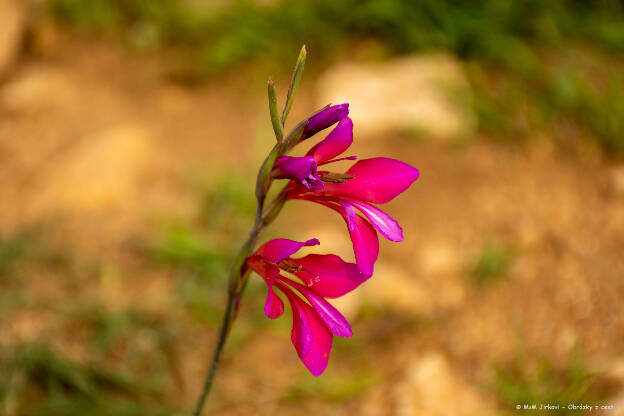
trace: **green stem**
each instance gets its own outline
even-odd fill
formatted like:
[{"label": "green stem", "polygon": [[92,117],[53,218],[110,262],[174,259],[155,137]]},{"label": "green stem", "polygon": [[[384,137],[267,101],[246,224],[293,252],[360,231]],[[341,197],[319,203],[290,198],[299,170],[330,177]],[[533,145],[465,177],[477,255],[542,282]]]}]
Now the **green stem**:
[{"label": "green stem", "polygon": [[265,212],[263,209],[266,193],[259,194],[255,222],[248,239],[240,249],[233,263],[230,271],[229,282],[228,297],[224,315],[222,320],[216,345],[210,362],[210,366],[195,410],[193,416],[200,416],[211,390],[224,347],[235,317],[236,308],[245,289],[248,279],[249,271],[245,267],[244,262],[250,254],[263,228],[272,222],[277,216],[285,201],[284,196],[284,189],[272,202]]},{"label": "green stem", "polygon": [[228,288],[228,298],[224,314],[219,331],[217,343],[214,349],[209,368],[198,402],[193,415],[200,416],[213,386],[215,376],[223,351],[228,336],[236,316],[236,310],[248,281],[249,271],[246,267],[245,263],[252,251],[263,228],[271,223],[277,216],[281,210],[286,200],[286,186],[264,211],[264,203],[273,180],[271,174],[276,158],[286,153],[301,139],[307,120],[303,121],[293,129],[284,140],[283,133],[283,127],[293,102],[302,75],[306,54],[305,46],[303,46],[298,59],[292,79],[283,113],[280,118],[277,108],[277,101],[273,83],[269,78],[268,90],[270,113],[273,127],[276,135],[277,143],[264,161],[258,173],[255,192],[257,202],[255,220],[248,239],[239,250],[230,270]]},{"label": "green stem", "polygon": [[218,365],[220,361],[222,353],[233,319],[233,313],[236,303],[236,299],[230,292],[228,299],[226,308],[219,332],[219,336],[217,344],[214,350],[209,371],[205,380],[203,388],[195,410],[193,414],[195,416],[200,416],[207,398],[211,390]]},{"label": "green stem", "polygon": [[[217,342],[213,352],[208,373],[205,380],[196,408],[193,414],[195,416],[200,416],[213,384],[215,375],[221,358],[224,346],[234,321],[236,307],[242,295],[245,285],[247,273],[245,269],[244,263],[253,248],[258,237],[263,227],[262,220],[262,214],[256,216],[256,220],[248,239],[240,249],[234,261],[230,271],[228,297],[224,315],[220,327]],[[259,204],[258,210],[263,209]]]}]

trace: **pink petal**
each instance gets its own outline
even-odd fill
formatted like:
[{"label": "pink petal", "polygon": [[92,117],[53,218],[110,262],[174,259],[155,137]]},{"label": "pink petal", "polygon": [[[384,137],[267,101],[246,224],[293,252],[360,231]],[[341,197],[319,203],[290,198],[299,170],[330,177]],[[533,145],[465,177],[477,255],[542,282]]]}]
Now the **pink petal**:
[{"label": "pink petal", "polygon": [[280,281],[285,282],[300,292],[310,303],[318,315],[331,332],[335,335],[342,337],[352,337],[352,330],[348,321],[337,309],[323,298],[305,286],[286,278],[281,278]]},{"label": "pink petal", "polygon": [[300,250],[304,246],[311,246],[320,244],[318,240],[314,238],[315,239],[310,239],[304,242],[299,242],[286,239],[273,239],[263,245],[257,250],[255,254],[260,256],[272,263],[277,263]]},{"label": "pink petal", "polygon": [[359,209],[381,234],[390,241],[397,242],[403,241],[403,236],[402,229],[398,222],[387,213],[368,203],[351,200],[349,202],[354,206]]},{"label": "pink petal", "polygon": [[358,268],[362,274],[369,276],[373,275],[374,264],[377,259],[379,251],[379,242],[376,231],[371,224],[360,216],[358,214],[355,219],[356,230],[350,231],[350,235],[353,245],[355,257]]},{"label": "pink petal", "polygon": [[354,215],[353,208],[348,202],[344,201],[336,204],[337,198],[326,198],[316,195],[298,195],[296,198],[304,199],[324,205],[340,213],[345,221],[352,241],[355,256],[358,269],[364,275],[371,276],[374,268],[374,264],[377,259],[379,250],[379,243],[376,231],[370,223],[358,215]]},{"label": "pink petal", "polygon": [[381,157],[361,160],[355,163],[346,173],[356,175],[345,183],[326,183],[324,194],[349,198],[353,198],[374,203],[386,203],[405,191],[419,176],[419,171],[409,164],[393,159]]},{"label": "pink petal", "polygon": [[336,298],[350,292],[370,278],[359,271],[356,264],[344,262],[339,256],[330,254],[328,255],[310,254],[305,257],[291,260],[301,266],[302,270],[296,274],[309,288],[321,296],[328,298]]},{"label": "pink petal", "polygon": [[353,121],[348,117],[344,117],[337,125],[327,136],[325,139],[318,143],[308,151],[307,156],[312,156],[317,163],[321,164],[341,154],[350,146],[353,141]]},{"label": "pink petal", "polygon": [[259,255],[255,254],[248,258],[246,262],[248,266],[262,277],[263,277],[267,284],[271,281],[275,279],[280,273],[280,269],[274,264],[267,262],[264,258]]},{"label": "pink petal", "polygon": [[291,339],[300,358],[309,371],[315,376],[321,375],[327,366],[332,345],[332,336],[330,332],[320,319],[316,312],[304,301],[295,294],[287,287],[278,283],[279,287],[286,295],[290,303],[293,313],[293,327],[291,335]]},{"label": "pink petal", "polygon": [[270,282],[267,282],[268,288],[267,298],[266,298],[264,310],[266,316],[272,319],[276,319],[282,315],[284,310],[284,306],[283,302],[279,296],[273,291],[273,285],[276,279],[270,279]]},{"label": "pink petal", "polygon": [[344,210],[342,212],[349,231],[351,232],[355,231],[356,227],[355,219],[357,215],[355,210],[352,204],[336,199],[336,202],[341,205]]}]

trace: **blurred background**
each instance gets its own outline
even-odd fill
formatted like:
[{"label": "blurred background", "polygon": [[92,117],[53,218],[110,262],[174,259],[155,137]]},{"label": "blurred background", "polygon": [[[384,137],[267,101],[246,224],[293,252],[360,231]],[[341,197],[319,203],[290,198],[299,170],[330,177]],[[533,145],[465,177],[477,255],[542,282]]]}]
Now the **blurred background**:
[{"label": "blurred background", "polygon": [[[273,76],[283,101],[298,50],[305,43],[310,54],[289,126],[327,103],[351,102],[356,138],[351,154],[399,158],[420,168],[421,178],[386,208],[404,227],[405,241],[396,245],[383,241],[374,279],[335,303],[351,321],[354,337],[335,340],[328,370],[317,380],[300,363],[290,341],[290,312],[274,322],[263,316],[265,285],[256,275],[250,283],[208,406],[211,415],[232,415],[409,415],[624,414],[624,5],[621,1],[405,0],[0,0],[0,415],[181,415],[190,412],[204,377],[224,303],[227,267],[252,223],[254,174],[274,141],[266,103],[266,78]],[[311,204],[292,202],[264,237],[320,238],[320,250],[353,259],[343,220]],[[587,412],[566,409],[569,403],[614,406],[609,410]],[[556,411],[515,410],[524,405],[561,405]]]}]

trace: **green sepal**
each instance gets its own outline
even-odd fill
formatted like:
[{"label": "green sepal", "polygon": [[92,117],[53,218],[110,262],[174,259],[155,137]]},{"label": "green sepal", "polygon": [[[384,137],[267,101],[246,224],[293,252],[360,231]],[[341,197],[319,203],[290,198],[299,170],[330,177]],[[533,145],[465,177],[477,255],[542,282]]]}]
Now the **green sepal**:
[{"label": "green sepal", "polygon": [[281,119],[281,124],[284,125],[291,108],[302,77],[303,72],[306,58],[307,52],[305,45],[303,45],[297,60],[293,73],[286,100],[282,114]]},{"label": "green sepal", "polygon": [[282,124],[279,113],[277,100],[275,88],[274,83],[271,78],[269,78],[267,87],[268,91],[268,96],[270,115],[272,125],[277,141],[280,142],[282,141],[284,133]]},{"label": "green sepal", "polygon": [[280,153],[280,147],[278,143],[274,147],[263,163],[263,164],[258,173],[257,181],[256,186],[256,197],[259,203],[263,202],[265,198],[271,183],[271,172],[273,168],[275,161]]}]

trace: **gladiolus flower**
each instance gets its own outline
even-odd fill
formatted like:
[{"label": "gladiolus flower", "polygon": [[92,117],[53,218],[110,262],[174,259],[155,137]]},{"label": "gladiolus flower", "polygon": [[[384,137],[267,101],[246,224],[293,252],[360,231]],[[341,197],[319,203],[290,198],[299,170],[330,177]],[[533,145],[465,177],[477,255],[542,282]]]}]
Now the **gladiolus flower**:
[{"label": "gladiolus flower", "polygon": [[[319,170],[318,177],[326,183],[322,190],[311,190],[294,183],[290,183],[287,197],[291,199],[301,199],[315,202],[328,207],[340,213],[347,225],[353,245],[357,266],[364,275],[371,275],[378,255],[379,243],[376,230],[390,241],[398,242],[403,240],[402,228],[394,218],[374,205],[387,203],[406,190],[419,177],[419,171],[410,165],[394,159],[379,157],[357,161],[345,174]],[[344,117],[325,139],[310,149],[306,156],[312,156],[318,166],[346,159],[355,159],[354,156],[338,159],[332,159],[344,152],[353,142],[353,123],[349,117]],[[356,209],[362,214],[358,216]]]},{"label": "gladiolus flower", "polygon": [[282,156],[277,158],[274,164],[273,169],[271,174],[274,179],[290,179],[302,185],[310,190],[319,190],[324,188],[324,184],[318,176],[317,171],[317,164],[313,157],[309,156],[299,157]]},{"label": "gladiolus flower", "polygon": [[[352,335],[351,327],[345,317],[325,299],[339,297],[353,290],[370,277],[360,273],[355,264],[344,262],[339,256],[311,254],[301,258],[289,257],[305,246],[319,245],[317,238],[301,242],[285,239],[274,239],[261,246],[246,262],[247,266],[263,277],[269,288],[265,304],[265,315],[273,320],[283,314],[284,302],[272,289],[277,288],[285,295],[290,304],[293,315],[293,323],[291,339],[300,359],[313,375],[318,376],[324,371],[328,363],[333,336],[348,337]],[[299,277],[304,285],[281,274],[282,270]]]}]

